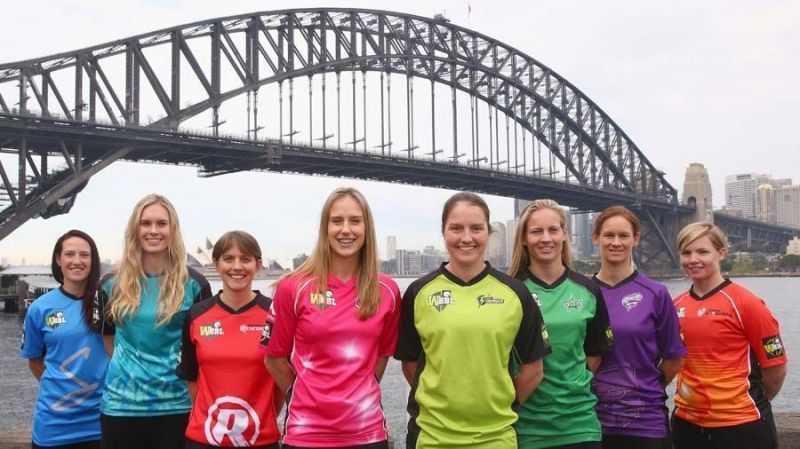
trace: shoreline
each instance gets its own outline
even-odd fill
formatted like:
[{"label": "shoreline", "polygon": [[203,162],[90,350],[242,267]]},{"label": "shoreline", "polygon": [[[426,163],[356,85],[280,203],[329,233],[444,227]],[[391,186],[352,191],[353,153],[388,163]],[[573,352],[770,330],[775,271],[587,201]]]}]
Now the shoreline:
[{"label": "shoreline", "polygon": [[[778,444],[781,449],[800,449],[800,412],[780,412],[775,414],[775,418],[778,435]],[[0,449],[29,449],[31,444],[30,435],[30,427],[20,427],[9,429],[4,435],[0,436]]]}]

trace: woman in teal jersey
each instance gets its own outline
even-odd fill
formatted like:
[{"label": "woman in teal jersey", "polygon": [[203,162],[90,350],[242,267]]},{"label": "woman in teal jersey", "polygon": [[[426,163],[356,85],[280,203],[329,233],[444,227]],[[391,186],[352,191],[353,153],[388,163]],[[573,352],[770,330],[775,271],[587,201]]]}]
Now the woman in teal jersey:
[{"label": "woman in teal jersey", "polygon": [[211,296],[210,286],[202,275],[186,267],[186,256],[177,215],[171,203],[163,196],[152,194],[146,196],[136,205],[126,227],[124,249],[119,266],[112,275],[104,279],[98,292],[98,303],[103,312],[102,330],[109,353],[113,354],[109,367],[101,409],[102,446],[109,449],[145,448],[178,449],[185,446],[184,435],[191,407],[186,381],[177,377],[176,368],[180,355],[180,341],[183,320],[189,308],[196,302]]},{"label": "woman in teal jersey", "polygon": [[100,275],[100,261],[96,245],[89,235],[81,231],[71,230],[60,237],[54,247],[51,264],[53,276],[61,287],[50,291],[33,302],[26,314],[23,331],[23,342],[20,355],[28,360],[30,370],[39,382],[39,393],[33,413],[32,448],[100,449],[100,403],[102,395],[102,386],[108,363],[101,336],[93,324],[93,303]]},{"label": "woman in teal jersey", "polygon": [[590,388],[593,373],[599,364],[601,355],[611,349],[611,333],[605,303],[599,288],[594,282],[570,269],[570,251],[564,210],[553,200],[541,199],[531,202],[521,213],[515,236],[515,245],[509,272],[524,282],[541,309],[551,341],[552,352],[544,361],[544,379],[538,388],[519,409],[519,420],[515,425],[522,449],[555,448],[601,448],[601,427],[595,412],[596,399]]},{"label": "woman in teal jersey", "polygon": [[[483,199],[473,193],[457,193],[444,204],[441,229],[450,259],[438,269],[412,283],[404,294],[399,338],[395,357],[401,361],[404,374],[412,389],[409,399],[407,449],[436,448],[517,449],[518,440],[512,426],[517,419],[513,405],[525,401],[542,379],[542,359],[550,350],[540,312],[529,292],[521,282],[491,267],[484,259],[490,232],[489,210]],[[515,377],[510,374],[511,360],[521,367]]]}]

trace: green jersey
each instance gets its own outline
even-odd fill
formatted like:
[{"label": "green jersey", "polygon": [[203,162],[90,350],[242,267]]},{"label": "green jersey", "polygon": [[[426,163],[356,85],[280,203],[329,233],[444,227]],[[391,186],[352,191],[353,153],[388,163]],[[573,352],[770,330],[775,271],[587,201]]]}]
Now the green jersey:
[{"label": "green jersey", "polygon": [[459,279],[442,267],[411,284],[403,297],[401,325],[395,358],[418,363],[408,405],[409,417],[407,448],[438,448],[517,449],[517,437],[512,425],[518,418],[512,407],[516,395],[511,373],[511,359],[527,364],[543,358],[550,350],[540,312],[529,292],[520,281],[494,269],[487,264],[483,272],[467,283]]},{"label": "green jersey", "polygon": [[544,448],[593,441],[601,441],[601,427],[595,412],[596,398],[590,388],[592,373],[587,369],[586,356],[598,356],[610,350],[612,337],[605,303],[600,289],[590,279],[567,268],[564,274],[550,286],[537,278],[527,269],[517,276],[526,286],[539,306],[546,323],[553,352],[544,361],[544,378],[536,390],[519,409],[519,420],[515,426],[519,437],[521,449]]}]

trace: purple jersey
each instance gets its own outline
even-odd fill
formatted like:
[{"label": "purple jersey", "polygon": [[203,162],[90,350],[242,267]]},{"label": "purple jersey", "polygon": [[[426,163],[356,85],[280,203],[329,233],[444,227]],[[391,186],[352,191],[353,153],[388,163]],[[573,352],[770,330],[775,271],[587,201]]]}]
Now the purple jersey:
[{"label": "purple jersey", "polygon": [[657,366],[662,359],[680,358],[687,353],[681,339],[677,315],[666,287],[634,271],[632,275],[612,288],[595,278],[601,288],[606,304],[614,336],[613,352],[605,353],[592,383],[592,387],[598,399],[596,410],[605,435],[625,435],[652,438],[662,438],[668,436],[668,418],[665,403],[667,396],[660,382],[661,373]]}]

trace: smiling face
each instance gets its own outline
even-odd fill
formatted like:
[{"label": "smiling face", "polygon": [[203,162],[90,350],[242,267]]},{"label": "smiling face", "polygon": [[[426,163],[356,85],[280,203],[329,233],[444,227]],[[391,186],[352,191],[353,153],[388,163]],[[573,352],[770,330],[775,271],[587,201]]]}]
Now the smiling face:
[{"label": "smiling face", "polygon": [[469,270],[484,265],[486,247],[489,236],[489,226],[486,214],[482,208],[464,201],[459,201],[450,211],[446,219],[443,232],[447,251],[450,257],[450,263],[464,270]]},{"label": "smiling face", "polygon": [[721,276],[720,271],[720,263],[724,258],[726,254],[725,248],[716,249],[708,235],[705,235],[684,246],[680,251],[680,260],[681,266],[684,271],[695,283],[704,281]]},{"label": "smiling face", "polygon": [[565,229],[562,226],[560,215],[555,211],[549,208],[541,208],[534,211],[530,216],[526,224],[526,230],[524,244],[527,248],[531,264],[539,264],[546,265],[563,263],[561,254],[565,239],[567,238]]},{"label": "smiling face", "polygon": [[357,200],[351,196],[347,195],[336,200],[332,203],[327,223],[327,236],[333,262],[350,261],[358,258],[365,241],[366,227],[364,212]]},{"label": "smiling face", "polygon": [[261,260],[251,254],[244,253],[237,245],[233,245],[218,258],[214,260],[214,265],[222,280],[224,291],[229,291],[238,293],[244,291],[248,292],[252,290],[252,283],[255,276],[261,268]]},{"label": "smiling face", "polygon": [[56,258],[56,263],[61,270],[63,276],[64,284],[81,285],[85,286],[88,278],[91,272],[91,262],[92,256],[90,244],[85,240],[79,237],[69,237],[62,241],[62,249]]},{"label": "smiling face", "polygon": [[634,228],[630,221],[620,215],[609,217],[604,221],[598,235],[593,237],[594,242],[599,246],[601,255],[602,263],[614,265],[623,264],[630,264],[633,248],[639,243],[639,235],[634,234]]},{"label": "smiling face", "polygon": [[170,217],[166,208],[160,204],[152,204],[143,209],[139,222],[138,233],[138,237],[142,252],[150,254],[166,254],[169,247],[171,234],[170,223]]}]

